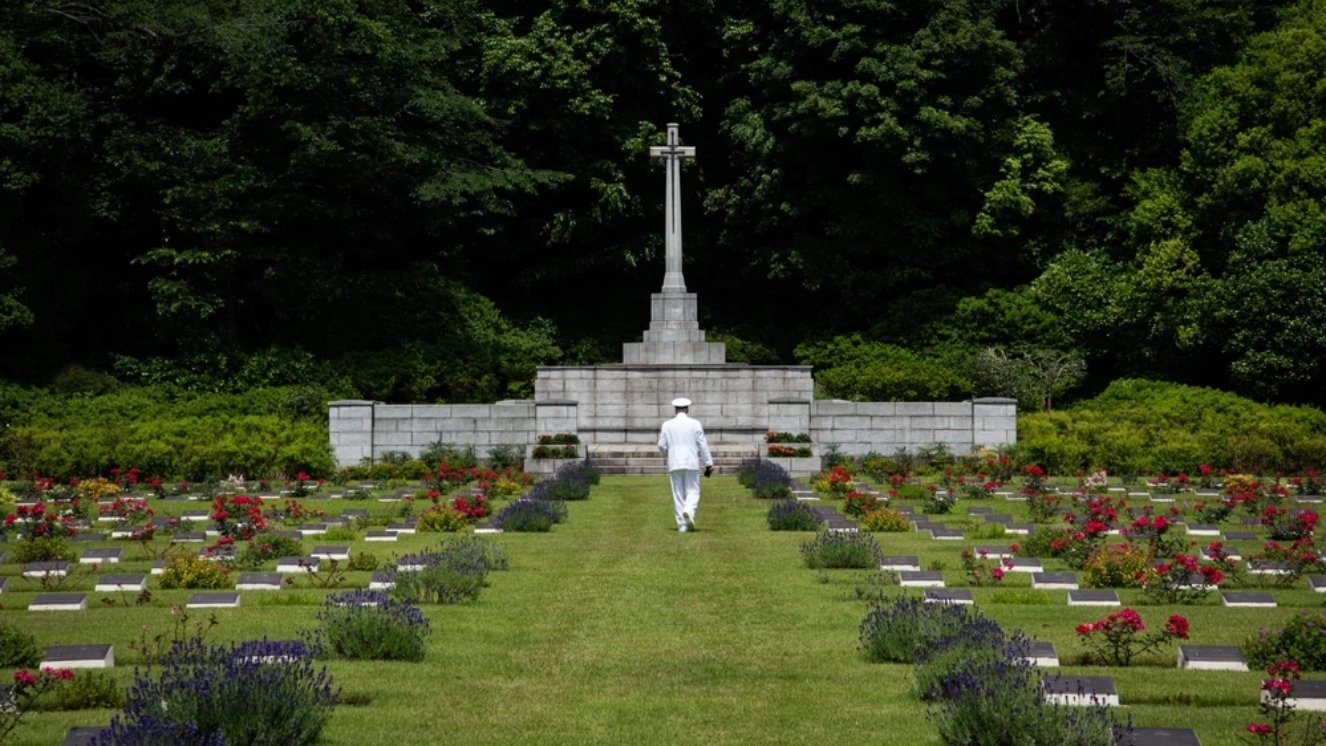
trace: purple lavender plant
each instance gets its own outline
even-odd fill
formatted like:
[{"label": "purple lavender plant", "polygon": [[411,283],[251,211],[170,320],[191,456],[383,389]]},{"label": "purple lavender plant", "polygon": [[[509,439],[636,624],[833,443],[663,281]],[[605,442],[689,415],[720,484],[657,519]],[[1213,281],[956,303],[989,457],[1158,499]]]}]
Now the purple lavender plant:
[{"label": "purple lavender plant", "polygon": [[507,504],[493,519],[492,524],[505,531],[520,532],[548,532],[554,524],[559,522],[564,518],[566,509],[565,502],[559,500],[522,498]]},{"label": "purple lavender plant", "polygon": [[813,541],[802,544],[800,550],[806,565],[812,569],[852,568],[859,569],[878,568],[882,551],[870,533],[853,531],[830,531],[820,532]]},{"label": "purple lavender plant", "polygon": [[462,536],[442,543],[438,549],[402,556],[398,562],[388,564],[387,569],[395,572],[392,597],[409,603],[427,603],[452,604],[477,599],[489,571],[507,569],[507,561],[499,545],[489,544],[475,536]]},{"label": "purple lavender plant", "polygon": [[808,506],[794,499],[788,499],[775,502],[771,504],[765,518],[773,531],[815,531],[819,529],[822,522],[818,515]]},{"label": "purple lavender plant", "polygon": [[431,632],[430,623],[419,609],[411,604],[392,600],[385,591],[355,590],[328,595],[317,618],[320,623],[318,638],[327,651],[333,655],[346,659],[422,661],[425,653],[424,641]]},{"label": "purple lavender plant", "polygon": [[94,742],[100,746],[173,744],[187,746],[212,746],[268,743],[301,746],[315,742],[332,714],[338,692],[325,668],[316,671],[313,666],[316,649],[301,641],[268,641],[264,639],[223,646],[209,646],[195,639],[176,646],[164,658],[159,670],[135,671],[135,680],[129,689],[125,709]]}]

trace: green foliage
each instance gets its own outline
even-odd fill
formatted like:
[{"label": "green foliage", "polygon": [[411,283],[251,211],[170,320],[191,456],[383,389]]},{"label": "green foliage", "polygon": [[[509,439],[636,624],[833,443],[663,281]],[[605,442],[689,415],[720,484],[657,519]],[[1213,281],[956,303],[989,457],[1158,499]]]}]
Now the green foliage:
[{"label": "green foliage", "polygon": [[1146,548],[1139,545],[1108,543],[1098,546],[1084,562],[1082,568],[1082,586],[1088,588],[1136,588],[1141,587],[1143,580],[1153,574],[1149,562],[1150,554]]},{"label": "green foliage", "polygon": [[258,389],[242,394],[173,394],[164,389],[151,387],[126,387],[99,397],[57,395],[32,389],[10,401],[26,405],[22,412],[13,412],[12,426],[0,436],[0,462],[21,473],[36,473],[61,479],[107,473],[113,467],[137,466],[147,475],[194,481],[232,474],[307,473],[324,475],[332,470],[329,442],[325,420],[288,419],[276,413],[289,402],[290,389]]},{"label": "green foliage", "polygon": [[[304,545],[298,540],[269,533],[258,533],[247,543],[236,561],[236,566],[245,569],[257,569],[267,562],[284,557],[296,557],[304,555]],[[323,537],[330,541],[335,540],[330,537]]]},{"label": "green foliage", "polygon": [[452,444],[440,441],[436,441],[423,448],[418,459],[422,463],[429,465],[445,463],[452,468],[470,468],[480,466],[473,446]]},{"label": "green foliage", "polygon": [[971,385],[966,374],[969,364],[965,353],[959,350],[942,350],[920,353],[892,345],[865,341],[857,334],[818,344],[804,344],[796,349],[798,362],[816,366],[816,387],[829,397],[865,401],[951,400],[970,395]]},{"label": "green foliage", "polygon": [[83,671],[55,690],[52,709],[64,711],[91,709],[115,709],[123,706],[125,701],[124,691],[119,683],[110,675],[93,671]]},{"label": "green foliage", "polygon": [[421,532],[445,532],[452,533],[464,530],[469,526],[468,518],[449,504],[440,504],[427,509],[418,515],[416,526],[417,530]]},{"label": "green foliage", "polygon": [[1257,633],[1246,640],[1242,647],[1250,667],[1263,669],[1279,660],[1288,659],[1297,663],[1306,671],[1326,671],[1326,635],[1322,634],[1322,626],[1326,621],[1326,612],[1311,613],[1301,612],[1290,618],[1280,629],[1258,628]]},{"label": "green foliage", "polygon": [[234,583],[227,568],[220,562],[205,559],[189,554],[183,554],[173,558],[164,565],[159,580],[162,589],[188,589],[203,590],[232,588]]},{"label": "green foliage", "polygon": [[1326,413],[1309,407],[1267,406],[1231,394],[1208,389],[1142,380],[1117,380],[1099,396],[1079,403],[1070,410],[1019,415],[1019,438],[1024,460],[1041,464],[1053,474],[1101,468],[1121,473],[1197,473],[1199,465],[1255,465],[1265,472],[1299,473],[1326,463]]},{"label": "green foliage", "polygon": [[906,516],[896,509],[886,507],[882,507],[866,512],[861,523],[861,527],[871,532],[908,532],[914,529]]},{"label": "green foliage", "polygon": [[16,627],[5,623],[0,623],[0,667],[11,668],[31,668],[37,666],[40,662],[43,654],[37,645],[35,638]]},{"label": "green foliage", "polygon": [[318,616],[320,625],[317,637],[327,652],[336,657],[353,660],[380,660],[423,661],[425,654],[425,639],[431,632],[430,624],[417,607],[389,599],[386,593],[371,591],[352,591],[328,596]]},{"label": "green foliage", "polygon": [[64,560],[73,561],[77,559],[77,553],[70,544],[66,537],[56,536],[47,536],[27,539],[15,544],[10,552],[11,561],[21,565],[33,562],[44,562]]}]

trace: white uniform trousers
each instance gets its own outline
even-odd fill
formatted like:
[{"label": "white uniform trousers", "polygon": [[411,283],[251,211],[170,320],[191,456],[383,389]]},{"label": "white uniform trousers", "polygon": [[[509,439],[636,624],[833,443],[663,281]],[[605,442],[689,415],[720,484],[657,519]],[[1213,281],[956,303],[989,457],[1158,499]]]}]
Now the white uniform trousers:
[{"label": "white uniform trousers", "polygon": [[687,531],[683,513],[689,514],[694,522],[700,498],[700,470],[671,470],[669,474],[674,501],[675,515],[679,531]]}]

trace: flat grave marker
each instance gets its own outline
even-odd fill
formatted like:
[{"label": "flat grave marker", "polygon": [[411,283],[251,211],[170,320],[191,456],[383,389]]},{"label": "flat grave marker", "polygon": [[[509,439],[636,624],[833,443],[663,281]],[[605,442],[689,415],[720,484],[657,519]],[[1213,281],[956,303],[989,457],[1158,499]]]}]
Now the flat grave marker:
[{"label": "flat grave marker", "polygon": [[1259,539],[1255,532],[1245,531],[1227,531],[1223,533],[1223,538],[1228,541],[1255,541]]},{"label": "flat grave marker", "polygon": [[1249,572],[1253,574],[1274,575],[1281,575],[1293,573],[1286,563],[1277,561],[1249,561],[1247,564]]},{"label": "flat grave marker", "polygon": [[1012,572],[1020,572],[1037,573],[1042,571],[1043,567],[1040,559],[1036,558],[1012,558],[1009,564],[1005,564],[1005,569]]},{"label": "flat grave marker", "polygon": [[385,527],[387,531],[399,534],[416,534],[416,527],[414,524],[404,523],[393,523],[395,524],[390,524]]},{"label": "flat grave marker", "polygon": [[[487,524],[475,525],[474,531],[475,535],[502,534],[504,529]],[[830,530],[857,531],[857,527],[850,527],[852,528],[836,529],[828,529]]]},{"label": "flat grave marker", "polygon": [[198,557],[205,560],[216,561],[227,561],[236,559],[237,555],[237,548],[233,545],[227,545],[225,546],[203,547],[198,550]]},{"label": "flat grave marker", "polygon": [[1191,536],[1220,536],[1222,532],[1220,528],[1217,524],[1208,524],[1197,523],[1187,525],[1187,534]]},{"label": "flat grave marker", "polygon": [[394,542],[398,540],[398,536],[395,532],[385,531],[368,531],[364,537],[364,541],[377,542]]},{"label": "flat grave marker", "polygon": [[106,533],[102,533],[80,532],[73,537],[73,542],[84,543],[90,543],[107,541],[109,537]]},{"label": "flat grave marker", "polygon": [[123,550],[120,548],[107,548],[103,549],[92,549],[84,551],[79,558],[79,563],[84,564],[119,563],[123,555]]},{"label": "flat grave marker", "polygon": [[81,726],[71,728],[66,734],[64,738],[61,742],[60,746],[89,746],[101,733],[105,728],[105,726]]},{"label": "flat grave marker", "polygon": [[1103,606],[1112,607],[1121,605],[1117,592],[1113,590],[1069,590],[1067,602],[1069,606]]},{"label": "flat grave marker", "polygon": [[1277,605],[1272,594],[1268,592],[1250,592],[1244,591],[1238,592],[1228,591],[1221,593],[1222,606],[1231,607],[1258,608],[1269,608]]},{"label": "flat grave marker", "polygon": [[973,549],[973,553],[978,556],[985,555],[989,557],[1001,560],[1007,558],[1013,558],[1013,553],[1010,545],[978,545]]},{"label": "flat grave marker", "polygon": [[1319,593],[1326,592],[1326,575],[1309,575],[1308,578],[1309,589]]},{"label": "flat grave marker", "polygon": [[205,543],[208,535],[204,532],[181,532],[174,534],[171,538],[171,543]]},{"label": "flat grave marker", "polygon": [[53,646],[48,648],[39,666],[43,668],[49,667],[57,669],[64,668],[74,669],[113,668],[115,664],[113,644],[96,644],[94,645],[81,645]]},{"label": "flat grave marker", "polygon": [[195,593],[190,596],[186,608],[236,608],[240,606],[240,593]]},{"label": "flat grave marker", "polygon": [[[1297,680],[1291,682],[1290,697],[1285,700],[1286,704],[1299,710],[1326,711],[1326,680]],[[1270,700],[1270,692],[1263,689],[1260,693],[1262,702],[1267,704]]]},{"label": "flat grave marker", "polygon": [[1014,523],[1005,525],[1005,534],[1023,535],[1024,536],[1033,534],[1035,531],[1035,527],[1031,524],[1025,524]]},{"label": "flat grave marker", "polygon": [[936,540],[955,541],[961,541],[965,536],[961,530],[944,528],[931,528],[929,531],[932,539]]},{"label": "flat grave marker", "polygon": [[1046,590],[1079,590],[1079,585],[1075,573],[1071,572],[1035,572],[1032,576],[1032,588]]},{"label": "flat grave marker", "polygon": [[28,607],[28,611],[76,611],[87,610],[87,594],[81,593],[56,593],[54,594],[40,594],[34,597]]},{"label": "flat grave marker", "polygon": [[1095,704],[1114,706],[1119,706],[1120,702],[1117,691],[1111,678],[1107,676],[1054,676],[1041,679],[1044,692],[1044,698],[1047,703],[1069,706],[1087,706]]},{"label": "flat grave marker", "polygon": [[310,556],[320,559],[340,561],[348,561],[350,558],[350,546],[314,546]]},{"label": "flat grave marker", "polygon": [[949,589],[929,588],[924,590],[924,603],[947,603],[968,605],[975,603],[971,590],[966,588],[956,589]]},{"label": "flat grave marker", "polygon": [[304,536],[315,535],[321,535],[326,533],[328,529],[327,523],[318,523],[316,524],[312,524],[302,525],[299,530]]},{"label": "flat grave marker", "polygon": [[1202,746],[1194,730],[1181,728],[1135,727],[1130,729],[1124,726],[1116,726],[1114,730],[1115,742],[1121,746]]},{"label": "flat grave marker", "polygon": [[880,569],[884,570],[903,571],[920,571],[921,569],[918,556],[882,556],[880,562]]},{"label": "flat grave marker", "polygon": [[1026,660],[1039,667],[1060,667],[1060,662],[1056,648],[1052,642],[1040,641],[1030,641]]},{"label": "flat grave marker", "polygon": [[370,590],[390,590],[395,587],[394,578],[394,573],[385,571],[379,571],[372,574],[369,587]]},{"label": "flat grave marker", "polygon": [[340,516],[352,519],[367,519],[369,516],[369,511],[366,509],[343,509]]},{"label": "flat grave marker", "polygon": [[315,571],[319,569],[320,563],[316,557],[283,557],[278,560],[276,571],[279,573],[304,573],[310,571]]},{"label": "flat grave marker", "polygon": [[946,587],[942,571],[900,571],[899,580],[900,587],[909,587],[940,588]]},{"label": "flat grave marker", "polygon": [[26,578],[63,577],[68,575],[70,563],[66,561],[51,561],[49,562],[34,562],[24,565],[22,575]]},{"label": "flat grave marker", "polygon": [[1249,670],[1245,659],[1240,649],[1235,646],[1202,646],[1182,645],[1178,647],[1177,662],[1177,667],[1181,669],[1245,671]]},{"label": "flat grave marker", "polygon": [[244,573],[238,576],[236,590],[282,590],[285,576],[280,572],[275,573]]},{"label": "flat grave marker", "polygon": [[147,576],[143,574],[104,574],[97,578],[94,590],[98,592],[141,591],[146,589],[147,583]]}]

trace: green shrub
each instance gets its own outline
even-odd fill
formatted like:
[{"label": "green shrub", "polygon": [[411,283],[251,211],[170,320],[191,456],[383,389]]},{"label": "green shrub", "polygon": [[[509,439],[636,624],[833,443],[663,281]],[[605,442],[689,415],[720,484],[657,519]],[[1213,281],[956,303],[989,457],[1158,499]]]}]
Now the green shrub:
[{"label": "green shrub", "polygon": [[348,571],[370,572],[376,570],[379,564],[379,560],[374,554],[366,552],[357,552],[351,556],[347,566]]},{"label": "green shrub", "polygon": [[480,466],[475,449],[472,445],[462,446],[450,443],[436,441],[423,448],[418,459],[426,464],[435,466],[440,463],[445,463],[452,468],[468,468]]},{"label": "green shrub", "polygon": [[1203,463],[1217,468],[1245,463],[1258,464],[1264,472],[1299,473],[1326,465],[1326,413],[1312,407],[1270,406],[1217,390],[1152,381],[1123,379],[1114,382],[1101,394],[1067,410],[1019,415],[1019,443],[1024,459],[1057,474],[1104,468],[1113,473],[1155,474],[1196,473]]},{"label": "green shrub", "polygon": [[222,563],[197,557],[190,554],[183,554],[175,557],[166,563],[159,578],[161,589],[193,589],[197,590],[233,588],[233,582],[228,569]]},{"label": "green shrub", "polygon": [[256,535],[246,544],[236,563],[237,567],[248,569],[257,569],[267,562],[283,557],[304,556],[304,545],[299,541],[292,538],[278,536],[264,532]]},{"label": "green shrub", "polygon": [[957,400],[969,397],[972,391],[969,373],[970,351],[963,349],[941,349],[919,352],[892,345],[865,341],[858,335],[836,337],[827,343],[799,345],[794,352],[799,363],[815,366],[815,387],[830,397],[861,401],[936,401]]},{"label": "green shrub", "polygon": [[316,475],[331,473],[332,463],[327,426],[323,420],[291,419],[279,414],[288,389],[259,389],[240,394],[182,394],[158,387],[124,387],[101,396],[63,395],[29,389],[25,408],[12,413],[11,425],[0,437],[0,453],[15,454],[10,466],[16,473],[40,473],[60,480],[106,473],[113,467],[137,466],[145,475],[193,481],[230,474],[309,473]]},{"label": "green shrub", "polygon": [[1082,565],[1082,585],[1087,588],[1139,588],[1151,569],[1149,562],[1150,555],[1147,549],[1138,545],[1112,543],[1101,545],[1095,549]]},{"label": "green shrub", "polygon": [[[323,540],[329,542],[347,542],[359,540],[359,533],[352,528],[345,526],[334,526],[329,528],[322,536]],[[296,555],[287,555],[291,557]]]},{"label": "green shrub", "polygon": [[840,569],[844,568],[863,569],[878,567],[882,553],[871,534],[867,532],[830,530],[819,533],[813,541],[801,545],[801,554],[808,568],[815,569]]},{"label": "green shrub", "polygon": [[912,525],[907,516],[894,508],[882,507],[865,513],[861,523],[862,528],[872,532],[908,532],[912,530]]},{"label": "green shrub", "polygon": [[[490,570],[506,569],[506,559],[498,546],[488,544],[474,536],[465,536],[443,542],[437,551],[427,550],[420,553],[403,557],[395,567],[393,597],[408,603],[425,603],[452,604],[475,600],[486,583],[486,578]],[[423,566],[420,570],[400,571],[399,565]]]},{"label": "green shrub", "polygon": [[454,533],[465,529],[470,525],[467,517],[449,504],[440,504],[431,507],[424,511],[417,517],[416,530],[422,532],[447,532]]},{"label": "green shrub", "polygon": [[36,666],[41,662],[42,652],[37,646],[35,638],[21,631],[15,626],[0,622],[0,668],[31,668]]},{"label": "green shrub", "polygon": [[822,522],[809,506],[794,499],[787,499],[774,502],[766,513],[766,520],[772,531],[818,531]]},{"label": "green shrub", "polygon": [[115,709],[124,706],[125,699],[122,687],[110,675],[90,671],[82,672],[56,689],[53,710]]},{"label": "green shrub", "polygon": [[1326,611],[1314,612],[1301,612],[1288,620],[1281,629],[1258,628],[1257,634],[1249,638],[1242,647],[1249,666],[1254,669],[1263,669],[1278,660],[1286,658],[1298,663],[1304,671],[1326,671],[1326,635],[1322,631],[1326,626]]},{"label": "green shrub", "polygon": [[64,560],[73,562],[77,559],[77,555],[66,537],[49,536],[47,537],[32,538],[16,543],[10,551],[13,562],[21,565],[33,562],[44,562]]}]

